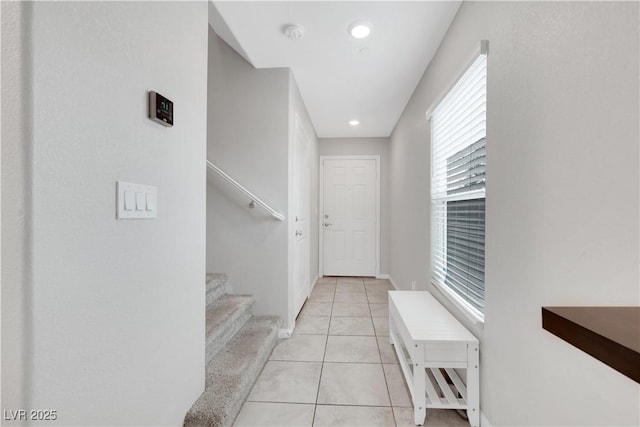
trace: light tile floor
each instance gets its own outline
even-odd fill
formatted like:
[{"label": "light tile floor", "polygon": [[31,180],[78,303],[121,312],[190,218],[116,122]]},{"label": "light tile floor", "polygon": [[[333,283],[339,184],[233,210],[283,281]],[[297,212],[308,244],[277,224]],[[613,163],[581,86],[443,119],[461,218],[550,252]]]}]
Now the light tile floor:
[{"label": "light tile floor", "polygon": [[[366,278],[320,278],[297,320],[293,336],[277,345],[234,423],[238,426],[413,426],[413,414],[410,396],[393,348],[389,343],[387,291],[393,289],[389,281]],[[427,410],[426,426],[440,426],[454,427],[470,425],[453,410]]]}]

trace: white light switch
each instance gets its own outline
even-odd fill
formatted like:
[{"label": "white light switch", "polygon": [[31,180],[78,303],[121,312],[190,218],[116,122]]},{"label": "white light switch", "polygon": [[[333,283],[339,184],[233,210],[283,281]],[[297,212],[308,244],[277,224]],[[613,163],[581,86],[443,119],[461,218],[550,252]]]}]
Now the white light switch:
[{"label": "white light switch", "polygon": [[156,205],[155,194],[150,193],[146,193],[146,210],[149,211],[155,211],[156,209]]},{"label": "white light switch", "polygon": [[137,191],[135,194],[136,194],[136,209],[137,211],[141,211],[146,210],[146,196],[144,192]]},{"label": "white light switch", "polygon": [[116,219],[146,219],[157,218],[157,187],[116,181],[117,199]]},{"label": "white light switch", "polygon": [[135,201],[134,192],[132,191],[124,191],[124,209],[128,211],[134,210],[135,206]]}]

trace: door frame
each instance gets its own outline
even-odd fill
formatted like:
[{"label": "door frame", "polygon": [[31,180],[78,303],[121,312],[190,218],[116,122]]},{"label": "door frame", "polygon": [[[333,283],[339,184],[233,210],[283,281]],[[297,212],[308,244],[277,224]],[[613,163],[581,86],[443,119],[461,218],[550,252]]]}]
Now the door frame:
[{"label": "door frame", "polygon": [[375,197],[375,277],[380,278],[380,180],[380,155],[320,155],[319,166],[319,199],[318,226],[319,233],[318,237],[319,245],[319,258],[318,271],[319,277],[323,277],[324,269],[323,261],[324,235],[323,231],[324,215],[324,160],[374,160],[376,164]]}]

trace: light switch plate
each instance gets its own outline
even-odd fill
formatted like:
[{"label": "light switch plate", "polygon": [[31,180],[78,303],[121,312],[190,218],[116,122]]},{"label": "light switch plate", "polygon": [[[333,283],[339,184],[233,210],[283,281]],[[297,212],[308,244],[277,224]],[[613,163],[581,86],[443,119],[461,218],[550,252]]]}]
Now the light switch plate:
[{"label": "light switch plate", "polygon": [[116,181],[116,188],[117,199],[116,206],[116,219],[148,219],[157,218],[157,187],[120,181]]}]

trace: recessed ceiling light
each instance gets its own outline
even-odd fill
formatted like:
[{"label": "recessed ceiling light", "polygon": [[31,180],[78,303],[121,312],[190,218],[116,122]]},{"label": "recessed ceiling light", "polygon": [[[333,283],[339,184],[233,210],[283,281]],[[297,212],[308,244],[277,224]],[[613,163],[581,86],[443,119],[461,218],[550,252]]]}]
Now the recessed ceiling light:
[{"label": "recessed ceiling light", "polygon": [[352,126],[356,126],[359,125],[360,122],[357,120],[352,120],[348,123]]},{"label": "recessed ceiling light", "polygon": [[349,32],[354,38],[361,39],[365,38],[369,36],[371,32],[371,25],[366,22],[358,21],[351,24],[348,29]]}]

